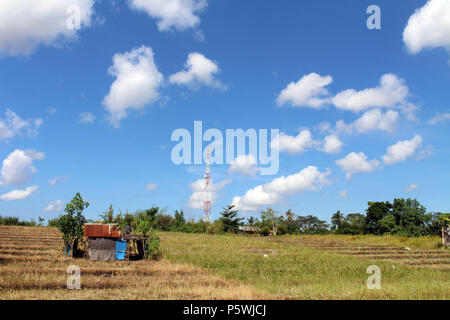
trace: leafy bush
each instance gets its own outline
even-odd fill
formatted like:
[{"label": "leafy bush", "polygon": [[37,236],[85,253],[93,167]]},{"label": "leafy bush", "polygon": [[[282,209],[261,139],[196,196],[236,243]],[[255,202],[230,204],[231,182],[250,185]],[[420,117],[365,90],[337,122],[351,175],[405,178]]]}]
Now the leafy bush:
[{"label": "leafy bush", "polygon": [[159,258],[160,254],[159,248],[160,246],[160,239],[158,235],[152,235],[146,242],[146,255],[148,260],[155,260]]}]

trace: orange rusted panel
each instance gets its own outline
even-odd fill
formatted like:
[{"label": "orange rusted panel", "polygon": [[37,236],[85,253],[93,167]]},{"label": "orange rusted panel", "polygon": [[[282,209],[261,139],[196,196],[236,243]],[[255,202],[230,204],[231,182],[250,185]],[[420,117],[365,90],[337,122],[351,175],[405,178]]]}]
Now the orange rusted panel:
[{"label": "orange rusted panel", "polygon": [[86,237],[102,237],[117,238],[121,238],[122,236],[120,232],[117,228],[117,225],[101,224],[86,224],[84,227],[84,231],[83,235]]}]

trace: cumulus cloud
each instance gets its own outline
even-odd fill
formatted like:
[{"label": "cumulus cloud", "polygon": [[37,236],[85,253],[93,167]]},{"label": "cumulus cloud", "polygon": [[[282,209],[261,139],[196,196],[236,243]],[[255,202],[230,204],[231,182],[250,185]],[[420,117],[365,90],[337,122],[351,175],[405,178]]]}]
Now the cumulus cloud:
[{"label": "cumulus cloud", "polygon": [[181,30],[181,31],[190,28],[196,28],[200,23],[200,19],[198,15],[200,13],[207,7],[207,0],[130,0],[129,3],[130,7],[136,10],[144,12],[153,18],[157,20],[157,26],[159,31],[169,31],[174,29]]},{"label": "cumulus cloud", "polygon": [[80,15],[80,28],[82,28],[90,26],[93,14],[94,0],[46,0],[45,2],[32,0],[2,0],[0,3],[0,54],[7,55],[30,55],[40,44],[47,45],[59,45],[65,41],[73,40],[77,34],[77,28],[68,28],[72,16],[75,11],[70,9],[76,8]]},{"label": "cumulus cloud", "polygon": [[316,73],[310,73],[312,74],[305,75],[297,82],[290,82],[287,87],[283,89],[277,98],[277,104],[281,106],[288,103],[294,107],[308,107],[318,109],[322,107],[329,102],[328,95],[328,91],[325,87],[332,83],[333,79],[331,76],[321,76]]},{"label": "cumulus cloud", "polygon": [[316,166],[310,166],[297,173],[286,177],[284,176],[277,178],[266,184],[258,186],[247,191],[243,197],[234,197],[232,202],[238,210],[245,211],[257,211],[266,206],[278,204],[288,197],[307,191],[311,191],[320,190],[324,185],[331,183],[327,178],[331,172],[320,172]]},{"label": "cumulus cloud", "polygon": [[250,155],[238,155],[235,159],[231,161],[228,171],[229,174],[240,174],[244,176],[255,176],[259,169],[257,166],[257,160],[253,155],[249,154]]},{"label": "cumulus cloud", "polygon": [[64,207],[64,203],[60,200],[56,200],[56,201],[50,203],[45,207],[43,211],[46,212],[59,212],[63,211]]},{"label": "cumulus cloud", "polygon": [[2,168],[0,172],[1,174],[0,185],[14,185],[20,187],[24,185],[38,170],[33,166],[33,160],[42,160],[46,157],[44,153],[37,152],[33,150],[21,150],[17,149],[9,154],[7,158],[3,160]]},{"label": "cumulus cloud", "polygon": [[94,123],[96,119],[95,115],[93,113],[89,112],[83,112],[85,113],[80,113],[78,117],[80,123],[86,123],[84,124]]},{"label": "cumulus cloud", "polygon": [[403,33],[403,40],[409,52],[415,54],[427,48],[432,48],[443,47],[450,50],[450,2],[447,0],[430,0],[421,8],[415,11],[415,12],[409,19]]},{"label": "cumulus cloud", "polygon": [[225,88],[225,86],[218,80],[215,77],[216,74],[221,73],[217,63],[207,58],[203,55],[199,53],[195,52],[188,55],[187,61],[185,64],[185,70],[183,70],[170,76],[170,83],[181,85],[185,85],[195,89],[197,89],[202,86],[206,86],[216,88]]},{"label": "cumulus cloud", "polygon": [[338,133],[355,134],[359,134],[377,130],[381,131],[385,131],[391,133],[395,131],[399,118],[399,113],[393,110],[389,110],[383,113],[379,108],[367,111],[356,120],[352,123],[348,124],[343,120],[339,120],[336,124],[336,130]]},{"label": "cumulus cloud", "polygon": [[434,117],[427,121],[427,124],[432,125],[434,125],[442,123],[450,120],[450,113],[439,113],[434,116]]},{"label": "cumulus cloud", "polygon": [[375,159],[368,161],[368,157],[362,152],[359,153],[351,152],[344,158],[336,160],[336,164],[341,167],[342,171],[346,172],[346,179],[350,179],[352,175],[358,173],[371,172],[375,170],[380,165],[379,161]]},{"label": "cumulus cloud", "polygon": [[404,161],[415,153],[417,149],[421,147],[423,140],[420,135],[416,135],[410,140],[400,141],[393,145],[388,147],[386,155],[382,155],[383,163],[387,165],[392,165],[396,163]]},{"label": "cumulus cloud", "polygon": [[337,135],[329,135],[324,138],[323,146],[318,149],[329,154],[335,154],[341,152],[341,149],[343,145],[343,143],[339,138]]},{"label": "cumulus cloud", "polygon": [[49,180],[49,184],[52,188],[59,182],[61,182],[69,178],[67,177],[69,176],[62,176],[58,177],[55,177]]},{"label": "cumulus cloud", "polygon": [[417,184],[412,184],[406,188],[405,192],[410,192],[418,189],[419,187],[419,185]]},{"label": "cumulus cloud", "polygon": [[32,186],[28,187],[24,190],[13,190],[4,194],[0,195],[0,200],[7,201],[23,200],[27,198],[40,189],[36,186]]},{"label": "cumulus cloud", "polygon": [[163,81],[163,76],[158,70],[155,64],[152,50],[150,47],[142,46],[122,54],[118,53],[113,56],[113,65],[109,69],[109,73],[116,78],[110,88],[110,93],[103,99],[103,104],[110,115],[109,119],[112,125],[116,127],[120,126],[120,121],[126,117],[129,109],[141,109],[157,100],[159,96],[158,90]]},{"label": "cumulus cloud", "polygon": [[390,107],[390,108],[403,106],[407,103],[406,99],[409,93],[409,88],[405,85],[405,81],[394,74],[384,74],[380,80],[380,86],[373,88],[369,88],[358,91],[351,89],[345,90],[339,93],[334,97],[332,99],[333,104],[340,109],[356,112],[360,112],[373,107]]},{"label": "cumulus cloud", "polygon": [[317,144],[313,140],[311,132],[308,130],[303,130],[296,136],[290,136],[282,132],[281,132],[279,136],[271,141],[271,148],[275,148],[278,146],[279,152],[287,152],[291,154],[300,154],[304,152],[309,148]]},{"label": "cumulus cloud", "polygon": [[147,183],[146,189],[147,191],[151,191],[157,189],[158,185],[157,187],[157,184],[153,183],[149,183],[148,185]]},{"label": "cumulus cloud", "polygon": [[16,113],[9,109],[6,109],[5,118],[0,118],[0,141],[7,141],[12,138],[16,136],[22,136],[24,135],[29,136],[33,136],[37,134],[39,128],[42,124],[43,120],[39,118],[25,120],[19,117]]},{"label": "cumulus cloud", "polygon": [[[203,209],[203,205],[205,198],[204,183],[204,179],[200,179],[189,185],[189,186],[193,191],[192,195],[190,196],[188,206],[192,209],[196,210]],[[232,182],[232,180],[225,180],[217,184],[212,183],[211,190],[211,203],[214,204],[219,197],[220,193],[226,186]]]}]

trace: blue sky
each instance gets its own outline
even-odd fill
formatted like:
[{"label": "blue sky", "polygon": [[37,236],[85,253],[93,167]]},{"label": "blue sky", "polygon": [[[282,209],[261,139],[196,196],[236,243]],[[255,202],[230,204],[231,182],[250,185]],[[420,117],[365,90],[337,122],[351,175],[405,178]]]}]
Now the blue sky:
[{"label": "blue sky", "polygon": [[[264,1],[170,0],[179,7],[173,13],[164,9],[168,2],[151,0],[129,1],[50,1],[46,11],[31,1],[5,0],[0,5],[0,17],[13,19],[0,24],[0,152],[2,164],[0,180],[0,215],[12,215],[27,219],[39,217],[51,218],[61,214],[63,205],[77,192],[92,203],[86,213],[88,218],[95,218],[111,204],[117,209],[133,211],[155,205],[167,208],[169,213],[184,208],[187,217],[198,218],[203,214],[198,207],[204,166],[176,165],[171,161],[171,134],[177,127],[193,131],[194,121],[202,121],[204,129],[277,129],[281,131],[279,172],[273,176],[258,175],[258,164],[246,163],[230,173],[230,165],[213,165],[211,169],[214,187],[213,219],[223,207],[233,202],[249,215],[257,216],[257,210],[269,205],[283,212],[291,207],[298,215],[313,214],[327,220],[338,209],[346,213],[364,212],[368,201],[391,200],[396,197],[416,197],[431,211],[449,212],[449,198],[450,71],[449,62],[450,30],[445,22],[450,12],[450,5],[444,0],[395,2],[391,1]],[[75,3],[81,9],[81,29],[70,30],[64,25],[68,18],[67,7]],[[381,29],[368,29],[366,8],[373,3],[381,8]],[[379,84],[384,75],[385,85]]]}]

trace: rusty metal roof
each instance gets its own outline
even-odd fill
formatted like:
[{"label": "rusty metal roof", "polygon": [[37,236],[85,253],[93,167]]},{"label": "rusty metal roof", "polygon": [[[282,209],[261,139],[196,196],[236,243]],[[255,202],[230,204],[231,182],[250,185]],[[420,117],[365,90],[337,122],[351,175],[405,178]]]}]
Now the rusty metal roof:
[{"label": "rusty metal roof", "polygon": [[115,224],[86,224],[84,227],[84,231],[83,235],[86,237],[95,237],[116,238],[120,238],[122,237],[121,232],[118,230],[118,226]]}]

